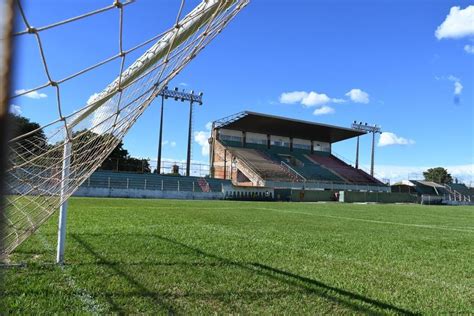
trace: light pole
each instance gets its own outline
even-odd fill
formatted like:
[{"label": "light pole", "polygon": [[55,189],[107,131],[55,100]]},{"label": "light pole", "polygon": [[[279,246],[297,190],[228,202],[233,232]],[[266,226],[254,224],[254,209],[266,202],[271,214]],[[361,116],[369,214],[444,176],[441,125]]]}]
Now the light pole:
[{"label": "light pole", "polygon": [[197,103],[202,106],[202,99],[203,93],[201,92],[198,94],[194,94],[194,90],[187,94],[184,90],[180,92],[177,87],[173,90],[169,90],[166,86],[159,95],[162,97],[162,102],[160,124],[160,133],[159,137],[157,165],[158,173],[162,172],[160,168],[161,163],[162,143],[162,137],[164,106],[164,99],[170,98],[174,98],[176,101],[180,100],[181,102],[188,101],[190,102],[189,125],[188,136],[187,157],[186,172],[186,176],[190,175],[191,152],[192,140],[192,123],[193,107],[193,103]]},{"label": "light pole", "polygon": [[161,174],[161,167],[162,147],[162,138],[163,126],[164,106],[164,100],[165,98],[162,94],[161,99],[161,103],[160,122],[159,139],[158,148],[157,167],[157,174]]},{"label": "light pole", "polygon": [[[190,176],[190,172],[191,154],[192,134],[192,126],[193,106],[193,102],[191,98],[189,108],[189,116],[188,135],[187,155],[186,172],[186,176]],[[191,94],[195,93],[191,90]]]},{"label": "light pole", "polygon": [[[372,139],[371,160],[371,165],[370,174],[373,178],[374,174],[374,166],[375,146],[375,134],[377,133],[381,133],[381,127],[376,125],[377,124],[372,125],[368,125],[368,123],[364,123],[360,122],[354,121],[352,124],[352,128],[358,130],[370,133],[372,133]],[[356,168],[358,168],[359,143],[359,137],[358,137],[356,153]]]},{"label": "light pole", "polygon": [[359,148],[360,140],[360,136],[357,136],[356,152],[356,156],[355,167],[357,169],[359,169]]}]

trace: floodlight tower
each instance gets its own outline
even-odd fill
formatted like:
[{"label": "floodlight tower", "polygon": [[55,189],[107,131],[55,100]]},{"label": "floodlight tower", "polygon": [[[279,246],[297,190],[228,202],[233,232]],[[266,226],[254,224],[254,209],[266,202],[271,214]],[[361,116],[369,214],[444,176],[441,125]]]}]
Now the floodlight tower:
[{"label": "floodlight tower", "polygon": [[[375,134],[379,133],[383,133],[381,131],[381,127],[376,125],[377,124],[371,125],[367,124],[369,123],[364,123],[360,122],[354,121],[352,124],[352,128],[358,130],[370,133],[372,133],[372,139],[371,160],[371,167],[370,172],[371,176],[374,176],[374,163],[375,143]],[[358,168],[359,162],[359,137],[357,137],[356,159],[356,168]]]},{"label": "floodlight tower", "polygon": [[186,176],[190,175],[191,152],[192,138],[192,126],[193,104],[197,103],[202,106],[202,101],[203,93],[201,92],[198,94],[194,94],[194,90],[187,94],[184,90],[180,91],[176,86],[174,90],[170,90],[166,86],[158,95],[162,97],[160,124],[159,141],[158,146],[157,169],[157,173],[160,174],[161,172],[162,141],[163,122],[164,106],[164,100],[169,98],[173,98],[177,101],[182,101],[180,102],[188,101],[190,102],[189,123],[188,137],[187,156],[186,172]]}]

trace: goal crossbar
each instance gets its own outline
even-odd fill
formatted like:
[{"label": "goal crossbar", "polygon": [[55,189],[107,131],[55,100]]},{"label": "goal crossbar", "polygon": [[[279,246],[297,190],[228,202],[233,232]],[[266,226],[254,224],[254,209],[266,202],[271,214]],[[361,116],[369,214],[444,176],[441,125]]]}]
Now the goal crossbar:
[{"label": "goal crossbar", "polygon": [[[64,243],[67,200],[92,173],[99,167],[153,100],[162,90],[209,42],[213,40],[242,9],[248,4],[249,0],[204,0],[181,19],[184,1],[182,0],[178,11],[175,24],[154,41],[157,41],[128,67],[124,69],[125,54],[132,50],[122,50],[121,28],[119,55],[121,63],[119,76],[103,90],[90,99],[83,107],[68,115],[64,113],[60,91],[61,81],[54,81],[47,65],[47,57],[42,47],[41,36],[37,31],[15,34],[19,36],[32,36],[36,37],[45,71],[52,87],[56,89],[58,114],[58,119],[44,125],[40,128],[15,137],[10,143],[10,166],[7,176],[7,200],[6,211],[1,216],[6,225],[1,237],[0,257],[4,258],[32,234],[61,206],[58,249],[58,261],[62,259],[64,252]],[[94,65],[75,73],[70,80],[96,68]],[[122,24],[123,7],[118,0],[113,2],[120,11],[120,28]],[[31,27],[21,9],[25,26]],[[63,22],[52,24],[56,27],[61,26]],[[71,17],[67,22],[79,20]],[[133,1],[124,1],[127,5]],[[40,86],[32,91],[44,88]]]}]

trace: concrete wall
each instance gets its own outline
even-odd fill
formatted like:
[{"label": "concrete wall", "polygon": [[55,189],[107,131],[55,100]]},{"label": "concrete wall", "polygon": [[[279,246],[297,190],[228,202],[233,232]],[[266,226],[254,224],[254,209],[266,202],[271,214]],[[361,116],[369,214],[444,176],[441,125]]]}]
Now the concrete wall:
[{"label": "concrete wall", "polygon": [[[417,203],[417,196],[405,193],[368,192],[364,192],[344,191],[344,202],[352,203],[355,202],[366,202],[389,203]],[[336,197],[335,194],[341,192],[336,190],[302,190],[298,189],[282,190],[277,190],[274,191],[276,196],[283,200],[290,200],[294,202],[307,202],[330,201],[336,201]]]},{"label": "concrete wall", "polygon": [[213,159],[211,160],[213,161],[214,177],[218,179],[232,179],[232,173],[231,175],[232,170],[231,165],[232,165],[233,157],[231,153],[218,141],[214,141]]},{"label": "concrete wall", "polygon": [[176,191],[142,190],[144,189],[121,189],[89,187],[80,187],[74,194],[74,196],[87,197],[109,197],[132,198],[143,198],[166,199],[176,199],[199,200],[212,200],[223,199],[224,196],[222,192],[198,192]]},{"label": "concrete wall", "polygon": [[418,199],[416,195],[405,193],[397,193],[375,192],[365,192],[345,191],[343,195],[344,195],[344,202],[350,202],[348,203],[359,202],[367,202],[390,203],[416,203]]},{"label": "concrete wall", "polygon": [[369,191],[390,192],[390,187],[388,186],[365,185],[347,184],[342,183],[340,184],[328,182],[282,182],[266,181],[265,184],[268,187],[282,188],[301,189],[305,188],[308,189],[319,189],[339,191],[340,190]]},{"label": "concrete wall", "polygon": [[323,191],[313,190],[292,190],[291,193],[291,201],[298,202],[305,202],[328,201],[335,201],[335,193],[338,191],[333,191],[327,190]]}]

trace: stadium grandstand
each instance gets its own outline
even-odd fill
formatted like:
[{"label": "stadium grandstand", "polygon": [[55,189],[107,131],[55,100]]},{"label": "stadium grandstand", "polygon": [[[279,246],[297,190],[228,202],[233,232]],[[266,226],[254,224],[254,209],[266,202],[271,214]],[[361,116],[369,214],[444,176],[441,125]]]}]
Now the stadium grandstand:
[{"label": "stadium grandstand", "polygon": [[243,186],[285,188],[304,188],[308,189],[368,191],[389,192],[390,187],[364,171],[353,167],[336,156],[332,151],[332,144],[366,134],[358,130],[252,112],[244,111],[213,122],[212,133],[210,140],[210,155],[211,177],[230,180],[236,185]]},{"label": "stadium grandstand", "polygon": [[419,201],[423,204],[472,204],[474,201],[474,192],[472,188],[468,188],[465,184],[459,183],[440,184],[432,181],[420,180],[404,180],[391,186],[391,191],[394,193],[404,193],[415,194],[419,197]]},{"label": "stadium grandstand", "polygon": [[202,177],[161,175],[150,173],[118,172],[110,171],[104,171],[100,170],[92,174],[79,188],[79,192],[88,188],[101,188],[114,189],[137,190],[168,191],[199,192],[199,193],[222,192],[223,185],[230,185],[230,181],[226,181],[217,179],[211,179]]}]

